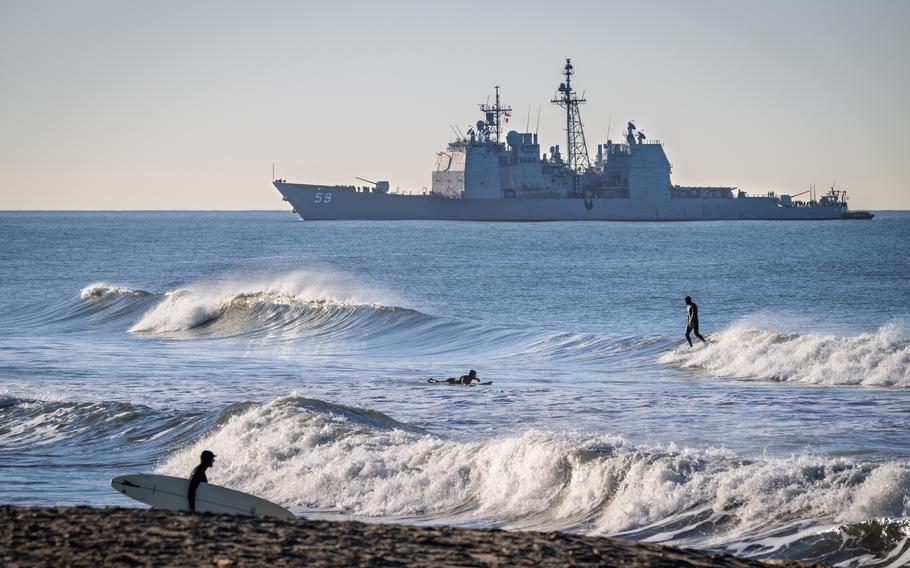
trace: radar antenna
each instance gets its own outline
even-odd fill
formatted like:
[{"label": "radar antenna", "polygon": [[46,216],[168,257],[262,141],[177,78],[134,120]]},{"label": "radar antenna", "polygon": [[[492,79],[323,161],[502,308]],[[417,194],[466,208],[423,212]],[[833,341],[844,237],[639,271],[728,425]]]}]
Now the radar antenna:
[{"label": "radar antenna", "polygon": [[495,86],[495,105],[483,104],[480,105],[480,110],[485,113],[486,119],[486,123],[492,130],[493,139],[496,143],[500,141],[502,126],[501,118],[504,114],[507,122],[511,115],[512,107],[502,107],[500,103],[499,86]]},{"label": "radar antenna", "polygon": [[577,93],[573,91],[570,83],[571,77],[574,73],[571,61],[568,57],[564,69],[565,83],[560,84],[556,97],[550,101],[566,110],[567,154],[567,163],[569,167],[578,172],[583,172],[591,167],[579,111],[579,105],[587,101],[584,97],[578,97]]}]

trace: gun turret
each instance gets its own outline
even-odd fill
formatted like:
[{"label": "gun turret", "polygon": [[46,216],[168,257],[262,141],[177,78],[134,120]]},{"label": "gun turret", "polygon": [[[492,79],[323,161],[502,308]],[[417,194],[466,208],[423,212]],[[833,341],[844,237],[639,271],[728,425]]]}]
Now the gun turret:
[{"label": "gun turret", "polygon": [[373,191],[379,193],[388,193],[390,186],[388,181],[372,181],[364,178],[358,177],[354,178],[373,185],[374,186]]}]

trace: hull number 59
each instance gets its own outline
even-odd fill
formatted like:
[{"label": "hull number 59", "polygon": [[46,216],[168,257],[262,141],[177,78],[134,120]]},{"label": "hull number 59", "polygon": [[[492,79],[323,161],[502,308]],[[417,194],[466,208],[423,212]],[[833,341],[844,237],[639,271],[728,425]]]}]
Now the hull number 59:
[{"label": "hull number 59", "polygon": [[327,204],[331,202],[332,194],[331,192],[324,192],[326,193],[316,192],[314,202],[317,204],[321,203],[325,203]]}]

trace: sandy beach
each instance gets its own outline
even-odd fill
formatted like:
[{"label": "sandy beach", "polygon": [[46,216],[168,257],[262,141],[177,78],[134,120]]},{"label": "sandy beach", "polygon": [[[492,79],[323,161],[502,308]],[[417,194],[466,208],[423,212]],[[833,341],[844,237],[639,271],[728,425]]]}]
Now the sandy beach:
[{"label": "sandy beach", "polygon": [[556,533],[520,532],[306,520],[302,518],[290,521],[219,515],[196,515],[153,510],[122,508],[63,507],[57,508],[1,506],[0,511],[0,564],[7,567],[30,566],[265,566],[586,566],[759,568],[771,566],[798,567],[821,566],[794,562],[763,562],[643,543]]}]

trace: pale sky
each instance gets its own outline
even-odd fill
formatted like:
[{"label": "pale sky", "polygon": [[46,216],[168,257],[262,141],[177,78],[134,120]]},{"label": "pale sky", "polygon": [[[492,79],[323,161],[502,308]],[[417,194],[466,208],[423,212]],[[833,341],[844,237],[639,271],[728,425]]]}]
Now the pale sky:
[{"label": "pale sky", "polygon": [[531,130],[535,129],[539,104],[541,145],[565,145],[560,108],[550,104],[566,56],[576,65],[575,86],[589,99],[581,113],[591,155],[605,139],[611,117],[614,140],[630,118],[651,138],[661,140],[672,163],[674,184],[735,186],[750,192],[798,193],[812,184],[848,189],[853,209],[910,209],[910,1],[654,1],[302,2],[0,0],[0,209],[288,209],[270,183],[273,161],[279,178],[308,183],[356,184],[355,176],[389,180],[392,187],[417,191],[429,186],[434,156],[453,137],[450,124],[465,128],[481,117],[477,109],[499,84],[505,102],[515,108],[509,128],[523,130],[531,107]]}]

